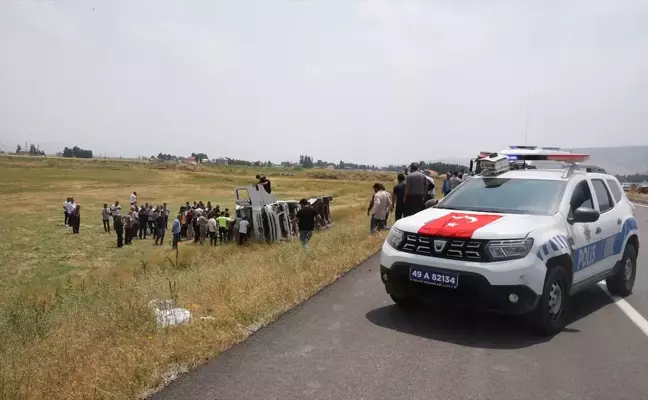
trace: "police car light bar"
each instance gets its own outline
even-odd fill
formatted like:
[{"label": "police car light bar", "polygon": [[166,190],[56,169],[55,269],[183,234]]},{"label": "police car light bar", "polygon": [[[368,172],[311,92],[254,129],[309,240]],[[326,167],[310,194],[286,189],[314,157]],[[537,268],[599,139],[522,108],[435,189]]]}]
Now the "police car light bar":
[{"label": "police car light bar", "polygon": [[559,162],[574,163],[583,162],[589,159],[589,154],[567,153],[555,153],[553,154],[548,152],[544,154],[507,154],[509,160],[516,161],[552,161]]}]

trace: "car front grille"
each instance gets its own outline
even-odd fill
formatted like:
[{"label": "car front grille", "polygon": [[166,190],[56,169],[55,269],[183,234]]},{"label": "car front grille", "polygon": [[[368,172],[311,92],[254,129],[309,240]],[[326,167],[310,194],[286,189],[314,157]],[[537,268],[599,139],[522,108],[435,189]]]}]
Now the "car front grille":
[{"label": "car front grille", "polygon": [[433,257],[462,260],[480,262],[488,261],[485,250],[486,241],[473,239],[467,240],[452,238],[428,236],[411,233],[405,233],[405,238],[400,250],[404,252]]}]

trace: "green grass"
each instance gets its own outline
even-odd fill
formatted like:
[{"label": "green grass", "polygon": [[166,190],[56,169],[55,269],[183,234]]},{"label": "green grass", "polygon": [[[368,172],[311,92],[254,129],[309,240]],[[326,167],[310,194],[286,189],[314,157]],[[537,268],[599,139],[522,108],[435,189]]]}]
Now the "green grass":
[{"label": "green grass", "polygon": [[[174,212],[186,201],[201,200],[233,209],[233,188],[251,183],[259,169],[203,166],[185,167],[107,160],[77,160],[19,157],[0,157],[0,238],[0,338],[0,399],[132,399],[164,382],[163,375],[174,366],[193,367],[248,336],[250,325],[263,325],[305,299],[377,250],[385,236],[369,236],[366,209],[375,179],[390,183],[392,175],[361,172],[326,171],[327,179],[313,179],[315,171],[291,171],[292,177],[273,177],[273,191],[282,200],[327,194],[333,195],[332,214],[336,226],[315,235],[310,249],[304,252],[296,242],[270,245],[252,244],[243,249],[231,245],[212,248],[183,243],[177,256],[168,246],[155,247],[150,239],[117,250],[114,235],[104,234],[100,214],[101,205],[119,200],[126,205],[131,191],[138,191],[138,201],[159,204],[166,201]],[[152,299],[172,299],[194,313],[191,324],[159,330],[147,305]],[[63,224],[63,200],[72,195],[82,206],[81,235],[74,235]]]}]

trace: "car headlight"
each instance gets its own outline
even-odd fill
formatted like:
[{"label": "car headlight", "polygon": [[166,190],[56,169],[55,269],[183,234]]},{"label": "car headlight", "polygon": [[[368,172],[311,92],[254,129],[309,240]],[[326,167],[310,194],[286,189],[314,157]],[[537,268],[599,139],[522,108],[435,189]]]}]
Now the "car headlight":
[{"label": "car headlight", "polygon": [[492,259],[500,261],[523,258],[528,255],[533,245],[533,238],[528,238],[526,239],[501,240],[489,241],[486,248]]},{"label": "car headlight", "polygon": [[392,227],[390,231],[386,240],[389,245],[396,249],[399,249],[403,242],[405,237],[404,232],[396,228]]}]

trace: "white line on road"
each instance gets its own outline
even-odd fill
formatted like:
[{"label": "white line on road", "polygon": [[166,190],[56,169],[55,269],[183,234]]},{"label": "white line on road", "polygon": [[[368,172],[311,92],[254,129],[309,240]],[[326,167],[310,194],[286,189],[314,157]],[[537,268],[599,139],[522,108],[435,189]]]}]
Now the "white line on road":
[{"label": "white line on road", "polygon": [[629,319],[648,337],[648,321],[634,308],[625,300],[619,296],[613,295],[608,291],[606,285],[605,281],[598,282],[605,292]]},{"label": "white line on road", "polygon": [[633,202],[632,204],[635,206],[644,207],[644,208],[648,208],[648,205],[635,203]]}]

